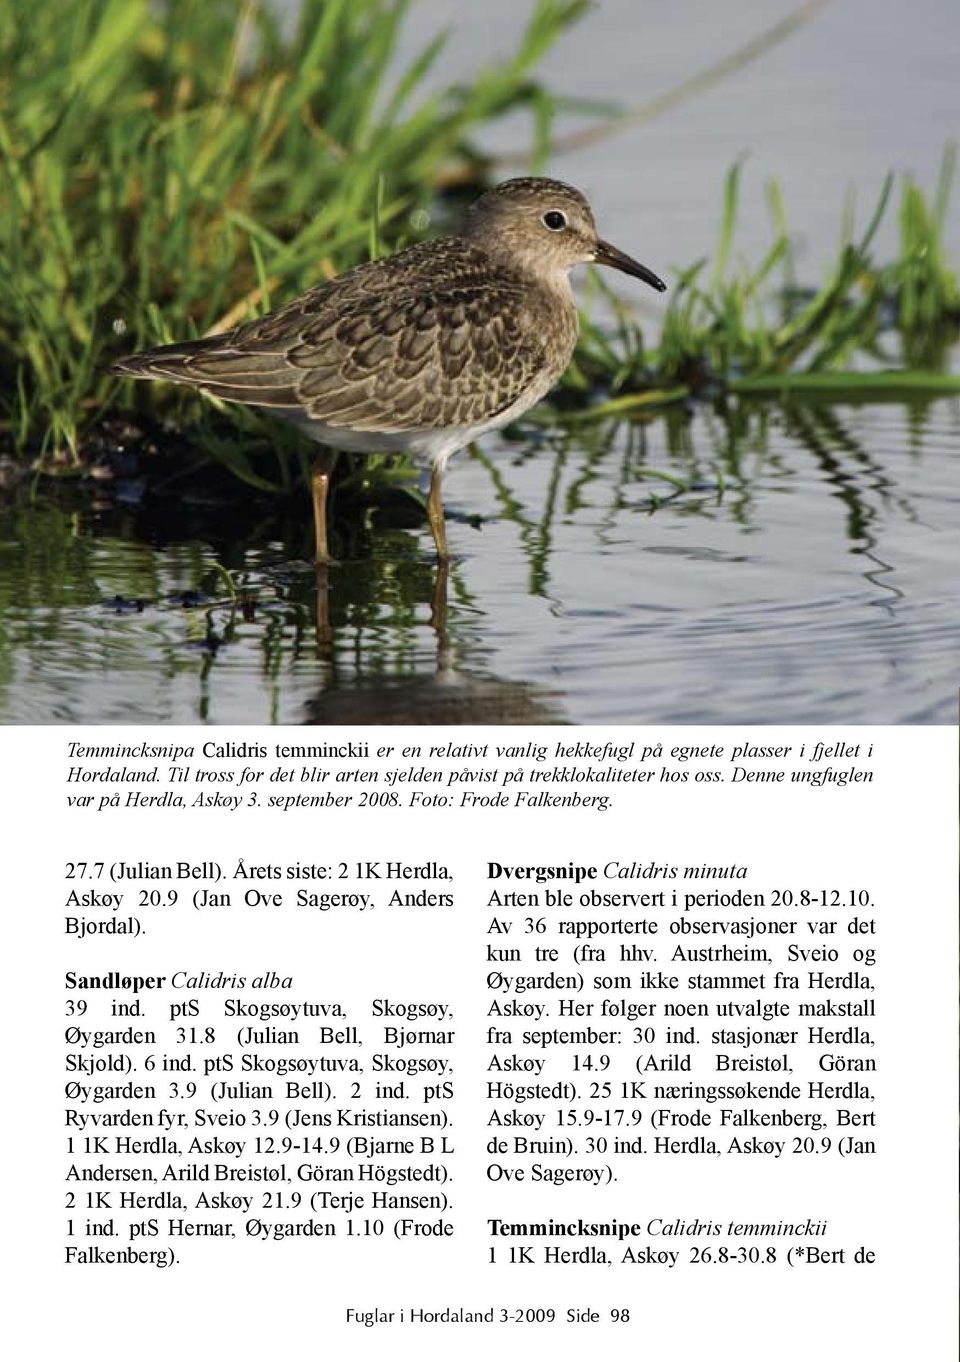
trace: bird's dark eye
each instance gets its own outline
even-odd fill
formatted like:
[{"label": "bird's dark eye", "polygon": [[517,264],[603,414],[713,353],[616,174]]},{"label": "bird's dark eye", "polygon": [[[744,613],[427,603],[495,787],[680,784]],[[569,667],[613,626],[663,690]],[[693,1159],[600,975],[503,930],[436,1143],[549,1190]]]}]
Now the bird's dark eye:
[{"label": "bird's dark eye", "polygon": [[559,231],[563,229],[567,226],[567,219],[564,213],[559,211],[554,210],[548,212],[543,215],[542,220],[543,224],[549,229],[553,231]]}]

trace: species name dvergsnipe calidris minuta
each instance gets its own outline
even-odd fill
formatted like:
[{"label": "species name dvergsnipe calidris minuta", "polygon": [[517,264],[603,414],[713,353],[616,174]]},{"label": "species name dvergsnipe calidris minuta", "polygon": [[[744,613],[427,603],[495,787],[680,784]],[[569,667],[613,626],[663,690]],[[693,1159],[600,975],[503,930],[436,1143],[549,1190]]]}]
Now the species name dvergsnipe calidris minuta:
[{"label": "species name dvergsnipe calidris minuta", "polygon": [[[518,178],[494,187],[471,206],[459,234],[412,246],[391,257],[368,262],[314,288],[278,310],[219,335],[151,349],[116,363],[114,371],[129,377],[159,379],[190,385],[220,398],[270,410],[292,421],[327,448],[366,453],[403,450],[431,463],[432,472],[427,512],[439,559],[448,558],[441,490],[442,473],[450,456],[486,432],[507,425],[546,395],[570,362],[577,336],[577,312],[568,277],[573,266],[590,262],[611,266],[662,290],[667,286],[650,270],[599,238],[588,200],[572,186],[547,178]],[[320,459],[313,473],[312,486],[318,561],[327,561],[326,503],[331,462]]]}]

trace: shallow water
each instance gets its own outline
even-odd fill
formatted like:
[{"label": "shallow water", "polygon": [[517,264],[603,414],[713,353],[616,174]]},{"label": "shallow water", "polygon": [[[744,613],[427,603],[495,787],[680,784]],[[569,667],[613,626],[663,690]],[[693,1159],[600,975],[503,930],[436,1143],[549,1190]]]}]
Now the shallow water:
[{"label": "shallow water", "polygon": [[[643,425],[605,424],[484,442],[483,456],[457,455],[446,480],[451,542],[457,555],[444,588],[431,561],[429,535],[413,505],[375,516],[373,526],[339,525],[340,562],[319,587],[306,560],[310,530],[302,515],[283,520],[269,503],[241,508],[120,502],[103,495],[96,509],[84,495],[34,502],[23,494],[0,513],[0,719],[7,722],[574,722],[954,722],[958,668],[956,529],[960,512],[960,402],[941,400],[921,406],[754,406],[661,417]],[[678,492],[662,471],[693,481],[694,490]]]}]

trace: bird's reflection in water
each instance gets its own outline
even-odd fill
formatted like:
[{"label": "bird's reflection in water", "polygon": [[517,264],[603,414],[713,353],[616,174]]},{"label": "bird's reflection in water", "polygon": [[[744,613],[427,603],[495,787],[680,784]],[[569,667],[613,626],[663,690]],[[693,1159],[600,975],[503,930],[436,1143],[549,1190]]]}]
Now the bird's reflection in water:
[{"label": "bird's reflection in water", "polygon": [[[449,564],[438,564],[433,585],[429,626],[435,640],[434,668],[430,673],[402,679],[360,678],[347,688],[331,686],[306,703],[305,722],[312,724],[353,725],[480,725],[561,724],[567,722],[559,708],[559,696],[528,684],[503,680],[457,667],[457,647],[448,629]],[[330,568],[318,564],[316,579],[316,622],[318,654],[323,661],[333,659],[335,633],[330,614]]]}]

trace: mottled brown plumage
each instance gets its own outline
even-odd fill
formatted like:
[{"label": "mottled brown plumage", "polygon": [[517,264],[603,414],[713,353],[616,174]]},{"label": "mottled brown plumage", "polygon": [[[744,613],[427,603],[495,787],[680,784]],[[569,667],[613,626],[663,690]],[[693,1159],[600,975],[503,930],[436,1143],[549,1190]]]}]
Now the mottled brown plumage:
[{"label": "mottled brown plumage", "polygon": [[[572,265],[590,260],[611,264],[663,288],[656,276],[598,239],[589,205],[577,190],[551,179],[513,179],[482,197],[470,210],[461,234],[413,246],[390,258],[367,263],[311,290],[273,313],[213,337],[151,349],[115,364],[115,371],[130,377],[162,379],[187,384],[223,399],[265,408],[297,423],[319,441],[336,449],[372,452],[404,448],[434,464],[430,517],[439,554],[446,555],[438,482],[448,456],[488,430],[504,425],[542,398],[567,367],[577,338],[577,314],[567,275]],[[320,507],[314,488],[321,556]]]},{"label": "mottled brown plumage", "polygon": [[520,271],[493,262],[482,248],[468,239],[454,237],[413,247],[392,258],[370,262],[316,288],[276,312],[216,337],[150,350],[117,365],[118,372],[187,383],[227,399],[270,408],[325,425],[375,433],[433,430],[481,424],[518,400],[548,365],[546,336],[563,343],[553,366],[562,371],[576,337],[575,317],[565,316],[562,336],[556,334],[552,297],[546,289],[527,287]]}]

